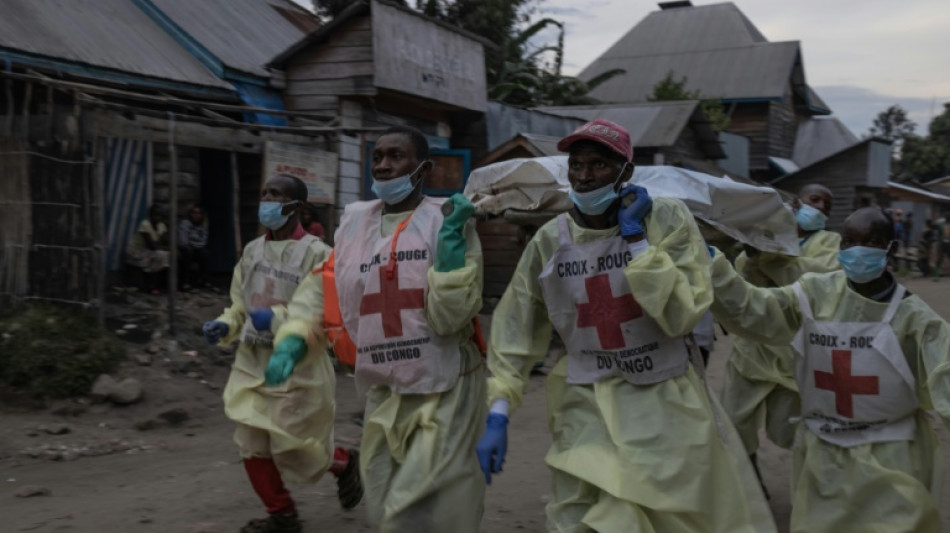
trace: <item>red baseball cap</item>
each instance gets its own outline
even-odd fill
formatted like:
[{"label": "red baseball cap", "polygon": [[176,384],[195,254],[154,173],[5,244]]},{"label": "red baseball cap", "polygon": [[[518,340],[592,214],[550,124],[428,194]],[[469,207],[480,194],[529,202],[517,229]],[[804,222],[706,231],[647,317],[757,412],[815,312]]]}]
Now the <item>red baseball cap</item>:
[{"label": "red baseball cap", "polygon": [[587,123],[579,127],[571,134],[561,139],[557,145],[557,149],[562,152],[568,152],[571,145],[580,140],[589,140],[603,145],[625,158],[627,162],[632,162],[633,156],[633,149],[628,131],[621,126],[608,120],[600,118]]}]

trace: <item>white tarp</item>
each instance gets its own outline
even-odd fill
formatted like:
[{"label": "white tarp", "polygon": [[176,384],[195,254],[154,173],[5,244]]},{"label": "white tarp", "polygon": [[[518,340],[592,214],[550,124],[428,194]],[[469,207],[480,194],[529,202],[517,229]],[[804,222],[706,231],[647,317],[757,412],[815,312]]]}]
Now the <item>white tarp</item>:
[{"label": "white tarp", "polygon": [[562,212],[571,209],[572,203],[565,193],[569,184],[567,177],[567,156],[551,156],[545,157],[515,159],[495,163],[472,171],[463,192],[475,205],[478,210],[499,216],[509,209],[524,211],[551,211]]},{"label": "white tarp", "polygon": [[[783,203],[777,191],[768,187],[759,187],[680,168],[667,166],[643,166],[636,168],[631,182],[645,187],[653,197],[673,197],[684,201],[694,216],[732,238],[761,250],[789,255],[798,255],[799,249],[794,215]],[[566,193],[569,186],[567,175],[567,156],[545,157],[504,161],[474,170],[467,183],[465,193],[481,211],[498,215],[509,209],[528,211],[567,211],[572,205]]]}]

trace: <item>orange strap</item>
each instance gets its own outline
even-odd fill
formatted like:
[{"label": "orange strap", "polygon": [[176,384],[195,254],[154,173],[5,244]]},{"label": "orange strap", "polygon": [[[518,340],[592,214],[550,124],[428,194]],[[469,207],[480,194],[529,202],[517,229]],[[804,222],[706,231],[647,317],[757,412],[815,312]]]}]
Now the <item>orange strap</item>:
[{"label": "orange strap", "polygon": [[487,354],[487,344],[485,339],[477,316],[472,318],[472,322],[474,327],[474,331],[472,335],[472,340],[476,345],[479,351],[484,358]]},{"label": "orange strap", "polygon": [[338,359],[343,363],[355,367],[356,359],[356,347],[344,327],[340,309],[334,273],[335,257],[332,251],[330,255],[324,264],[312,272],[316,274],[322,274],[324,299],[324,326],[330,345]]},{"label": "orange strap", "polygon": [[400,234],[408,225],[412,215],[410,212],[410,215],[398,225],[394,233],[391,247],[390,260],[386,267],[386,273],[387,279],[393,279],[396,267],[396,253],[397,241]]}]

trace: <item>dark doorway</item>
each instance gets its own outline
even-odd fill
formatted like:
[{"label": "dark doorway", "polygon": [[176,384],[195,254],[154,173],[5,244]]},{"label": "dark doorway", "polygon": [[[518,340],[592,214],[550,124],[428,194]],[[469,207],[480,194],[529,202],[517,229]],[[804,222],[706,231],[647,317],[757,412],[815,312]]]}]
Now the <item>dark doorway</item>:
[{"label": "dark doorway", "polygon": [[230,152],[210,149],[200,149],[200,178],[201,204],[207,214],[208,226],[208,248],[210,255],[209,269],[215,273],[231,272],[236,264],[237,257],[235,195],[235,187],[232,171]]}]

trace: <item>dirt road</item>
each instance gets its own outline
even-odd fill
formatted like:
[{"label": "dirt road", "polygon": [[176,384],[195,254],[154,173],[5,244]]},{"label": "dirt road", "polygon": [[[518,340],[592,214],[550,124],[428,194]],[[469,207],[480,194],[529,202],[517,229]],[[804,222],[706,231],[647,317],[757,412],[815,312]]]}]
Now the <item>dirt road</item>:
[{"label": "dirt road", "polygon": [[[146,385],[145,401],[132,407],[83,406],[78,417],[52,414],[59,404],[41,410],[0,406],[0,531],[71,532],[178,532],[211,533],[236,531],[248,520],[262,515],[261,506],[250,488],[231,440],[232,425],[222,415],[220,393],[227,376],[227,366],[203,365],[193,374],[183,373],[174,357],[159,358],[150,366],[126,365],[120,374],[140,377]],[[505,472],[489,487],[482,532],[544,532],[544,505],[547,497],[549,477],[542,460],[550,442],[545,420],[542,377],[533,377],[525,404],[510,427],[509,452]],[[292,487],[308,531],[349,532],[371,531],[365,523],[362,505],[352,512],[342,512],[337,505],[334,482],[329,476],[313,487]],[[789,454],[766,443],[760,455],[764,477],[772,495],[772,507],[783,531],[787,531]],[[361,430],[352,420],[361,407],[350,378],[339,374],[337,440],[356,444]],[[905,282],[910,290],[920,295],[945,317],[950,317],[950,279],[939,282],[912,279]],[[177,408],[186,411],[189,419],[177,428],[164,425],[145,431],[135,428],[160,413]],[[730,348],[728,337],[719,341],[709,373],[712,388],[720,386],[723,362]],[[50,496],[15,498],[14,492],[27,484],[49,489]],[[950,482],[943,498],[944,530],[950,533]],[[97,449],[118,452],[88,457],[61,451]],[[52,436],[45,430],[66,423],[70,433]],[[197,319],[211,319],[218,309],[208,306]],[[950,448],[947,430],[940,429],[946,452]]]}]

